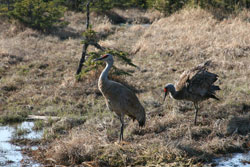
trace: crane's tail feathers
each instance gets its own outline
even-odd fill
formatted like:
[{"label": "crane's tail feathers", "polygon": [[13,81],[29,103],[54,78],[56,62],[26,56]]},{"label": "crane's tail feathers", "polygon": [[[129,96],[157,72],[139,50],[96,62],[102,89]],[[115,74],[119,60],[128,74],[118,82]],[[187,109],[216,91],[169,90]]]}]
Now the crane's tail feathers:
[{"label": "crane's tail feathers", "polygon": [[139,126],[140,127],[141,127],[145,126],[146,118],[145,112],[141,115],[142,117],[138,120]]},{"label": "crane's tail feathers", "polygon": [[140,120],[139,123],[139,127],[144,127],[145,125],[145,120]]},{"label": "crane's tail feathers", "polygon": [[214,90],[221,90],[219,86],[217,86],[213,85],[212,88]]},{"label": "crane's tail feathers", "polygon": [[216,95],[211,94],[210,97],[211,98],[218,100],[221,100],[215,96]]}]

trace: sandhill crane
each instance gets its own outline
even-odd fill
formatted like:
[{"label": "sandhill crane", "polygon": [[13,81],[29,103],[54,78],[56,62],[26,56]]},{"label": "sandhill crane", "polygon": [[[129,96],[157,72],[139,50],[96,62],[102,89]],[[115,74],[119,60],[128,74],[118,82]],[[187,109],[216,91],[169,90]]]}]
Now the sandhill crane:
[{"label": "sandhill crane", "polygon": [[124,117],[126,114],[134,120],[137,120],[139,124],[139,128],[145,125],[146,117],[144,109],[137,97],[132,91],[120,83],[113,81],[108,79],[108,73],[114,62],[113,57],[111,54],[106,54],[101,57],[94,60],[97,61],[106,61],[106,66],[104,70],[102,72],[99,78],[98,83],[98,87],[105,99],[106,104],[109,110],[113,111],[117,114],[119,118],[121,123],[121,127],[119,141],[123,141]]},{"label": "sandhill crane", "polygon": [[166,97],[169,92],[171,97],[177,100],[183,100],[192,101],[194,105],[195,109],[195,118],[194,123],[196,126],[196,122],[198,110],[198,103],[207,99],[212,98],[218,100],[219,100],[215,95],[215,91],[220,90],[219,86],[213,85],[219,76],[215,74],[207,71],[208,66],[212,63],[211,62],[210,60],[202,64],[197,66],[188,71],[184,71],[181,76],[180,79],[176,85],[176,87],[172,84],[166,84],[164,88],[165,95],[164,98],[164,102]]}]

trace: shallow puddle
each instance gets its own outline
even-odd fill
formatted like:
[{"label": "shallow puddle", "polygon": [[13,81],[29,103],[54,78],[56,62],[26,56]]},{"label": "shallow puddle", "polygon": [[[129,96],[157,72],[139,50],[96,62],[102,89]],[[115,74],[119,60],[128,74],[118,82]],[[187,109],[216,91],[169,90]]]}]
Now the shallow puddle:
[{"label": "shallow puddle", "polygon": [[[15,167],[22,166],[22,165],[21,161],[25,159],[26,161],[28,158],[28,157],[22,154],[21,150],[27,146],[19,146],[15,145],[10,142],[15,136],[15,132],[19,129],[25,129],[28,133],[19,137],[26,139],[39,139],[42,137],[43,133],[42,131],[38,131],[38,132],[32,130],[32,128],[34,125],[34,123],[32,122],[23,122],[23,123],[16,125],[14,125],[0,126],[0,166],[11,167]],[[32,166],[38,166],[40,165],[32,161]]]},{"label": "shallow puddle", "polygon": [[215,162],[217,164],[216,167],[250,167],[250,152],[246,153],[240,153],[232,154],[232,156],[230,157],[225,157],[216,159]]}]

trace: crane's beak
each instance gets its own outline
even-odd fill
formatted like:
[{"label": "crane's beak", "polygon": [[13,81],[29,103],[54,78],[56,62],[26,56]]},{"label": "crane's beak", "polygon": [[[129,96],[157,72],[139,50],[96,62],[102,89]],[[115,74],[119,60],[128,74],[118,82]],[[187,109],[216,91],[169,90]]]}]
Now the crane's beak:
[{"label": "crane's beak", "polygon": [[97,58],[92,61],[98,61],[103,59],[103,57],[99,57],[101,58]]},{"label": "crane's beak", "polygon": [[168,93],[169,92],[165,92],[164,98],[163,101],[164,102],[166,97]]}]

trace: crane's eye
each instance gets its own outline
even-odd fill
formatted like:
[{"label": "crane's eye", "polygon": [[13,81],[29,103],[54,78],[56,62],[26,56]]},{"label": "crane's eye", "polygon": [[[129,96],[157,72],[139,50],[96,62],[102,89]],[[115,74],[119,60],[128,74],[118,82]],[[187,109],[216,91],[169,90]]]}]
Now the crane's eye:
[{"label": "crane's eye", "polygon": [[164,92],[167,92],[167,88],[164,88]]}]

